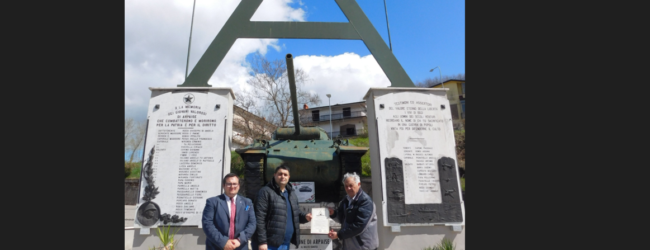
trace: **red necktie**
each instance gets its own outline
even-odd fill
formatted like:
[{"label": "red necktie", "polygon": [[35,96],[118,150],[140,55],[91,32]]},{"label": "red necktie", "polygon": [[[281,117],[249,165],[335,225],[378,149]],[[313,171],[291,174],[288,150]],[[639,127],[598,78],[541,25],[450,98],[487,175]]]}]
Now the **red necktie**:
[{"label": "red necktie", "polygon": [[234,197],[231,197],[231,211],[230,222],[229,235],[229,239],[234,239],[234,235],[235,235],[234,231],[235,227],[235,220],[236,210]]}]

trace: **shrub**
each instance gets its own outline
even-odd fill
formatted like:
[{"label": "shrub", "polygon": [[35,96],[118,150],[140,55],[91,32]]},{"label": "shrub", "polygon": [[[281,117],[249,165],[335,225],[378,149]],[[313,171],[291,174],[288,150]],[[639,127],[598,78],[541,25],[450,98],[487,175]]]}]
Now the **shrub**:
[{"label": "shrub", "polygon": [[132,179],[140,179],[141,175],[141,168],[142,167],[138,166],[131,169],[131,173],[129,177],[127,178]]},{"label": "shrub", "polygon": [[243,180],[244,178],[244,163],[241,157],[237,152],[233,151],[231,151],[231,172],[237,174],[238,177]]},{"label": "shrub", "polygon": [[366,137],[355,137],[357,138],[352,138],[348,139],[348,142],[352,145],[360,147],[369,147],[369,139]]},{"label": "shrub", "polygon": [[370,177],[371,175],[370,153],[368,150],[361,158],[361,163],[362,171],[361,176],[364,177]]},{"label": "shrub", "polygon": [[431,247],[424,248],[424,250],[454,250],[455,248],[451,240],[443,238],[441,242],[441,243]]},{"label": "shrub", "polygon": [[138,179],[140,178],[141,164],[142,166],[141,162],[134,162],[130,163],[125,161],[125,178],[132,179]]},{"label": "shrub", "polygon": [[463,177],[460,178],[461,183],[461,187],[462,191],[465,191],[465,178]]},{"label": "shrub", "polygon": [[[364,177],[370,177],[371,175],[370,153],[370,151],[367,151],[361,158],[361,176]],[[348,140],[350,144],[355,146],[362,147],[369,147],[369,140],[366,133],[366,137],[362,137],[352,138]]]}]

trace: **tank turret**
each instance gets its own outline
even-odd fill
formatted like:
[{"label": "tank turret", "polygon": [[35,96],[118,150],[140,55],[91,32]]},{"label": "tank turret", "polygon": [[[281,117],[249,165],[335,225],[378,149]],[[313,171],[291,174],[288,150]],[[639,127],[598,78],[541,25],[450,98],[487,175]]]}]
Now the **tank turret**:
[{"label": "tank turret", "polygon": [[252,144],[240,149],[235,150],[242,158],[244,162],[244,172],[245,196],[254,200],[259,189],[273,178],[273,172],[276,167],[283,163],[290,167],[290,182],[315,182],[315,202],[338,202],[345,194],[342,183],[342,176],[347,172],[356,172],[361,175],[361,157],[368,151],[368,147],[357,147],[351,144],[346,140],[328,138],[327,133],[321,127],[301,126],[299,122],[299,117],[292,54],[286,54],[286,60],[293,113],[294,126],[277,128],[270,141],[262,140],[257,140]]}]

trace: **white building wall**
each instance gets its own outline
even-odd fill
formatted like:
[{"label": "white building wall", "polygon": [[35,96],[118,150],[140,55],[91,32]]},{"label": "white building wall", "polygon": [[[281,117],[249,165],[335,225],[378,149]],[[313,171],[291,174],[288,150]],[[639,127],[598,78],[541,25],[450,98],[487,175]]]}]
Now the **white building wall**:
[{"label": "white building wall", "polygon": [[[240,148],[246,147],[254,142],[254,138],[243,136],[246,132],[242,128],[233,124],[233,131],[232,138],[231,151]],[[233,115],[233,123],[239,123],[241,126],[246,121],[235,112]],[[265,121],[260,118],[258,123],[251,121],[251,125],[261,128],[264,124],[268,125],[269,123]],[[267,127],[265,135],[269,138],[272,136],[274,129]]]},{"label": "white building wall", "polygon": [[319,116],[328,116],[331,114],[334,114],[334,118],[338,118],[336,116],[343,113],[343,108],[350,108],[350,111],[354,117],[342,119],[333,119],[331,122],[331,127],[329,120],[326,119],[316,123],[318,126],[322,128],[326,131],[329,136],[332,131],[334,136],[343,132],[340,130],[341,126],[348,125],[348,124],[353,125],[355,130],[359,135],[359,131],[364,129],[364,122],[366,122],[366,112],[365,103],[352,103],[354,104],[347,105],[343,104],[343,105],[332,106],[331,109],[332,112],[330,113],[330,107],[328,106],[311,109],[307,110],[304,114],[310,116],[312,115],[311,111],[315,110],[319,110]]}]

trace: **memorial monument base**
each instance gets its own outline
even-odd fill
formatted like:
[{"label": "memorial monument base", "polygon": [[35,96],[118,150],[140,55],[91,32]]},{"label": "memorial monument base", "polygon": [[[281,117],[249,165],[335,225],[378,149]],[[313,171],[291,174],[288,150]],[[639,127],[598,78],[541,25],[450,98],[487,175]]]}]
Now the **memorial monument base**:
[{"label": "memorial monument base", "polygon": [[162,246],[157,229],[172,224],[171,231],[179,230],[174,237],[176,249],[205,249],[206,236],[201,227],[202,213],[207,199],[222,194],[222,179],[225,174],[230,172],[230,156],[234,94],[230,88],[198,87],[176,87],[174,88],[148,88],[152,91],[147,114],[147,129],[144,145],[144,157],[137,204],[134,209],[132,249],[149,249]]},{"label": "memorial monument base", "polygon": [[368,122],[372,175],[372,198],[377,208],[379,249],[422,249],[437,245],[444,239],[452,240],[457,250],[465,250],[465,219],[464,202],[461,196],[455,156],[455,146],[450,108],[446,95],[447,89],[413,88],[371,88],[364,97],[368,111]]},{"label": "memorial monument base", "polygon": [[[181,227],[174,237],[176,244],[175,249],[192,250],[205,250],[206,248],[205,241],[206,243],[206,236],[202,229],[197,227]],[[132,250],[148,250],[154,247],[159,248],[162,244],[155,228],[151,228],[149,234],[141,235],[139,229],[134,231],[132,246]],[[172,227],[170,231],[178,229],[173,227]]]}]

